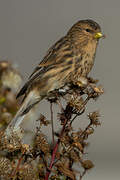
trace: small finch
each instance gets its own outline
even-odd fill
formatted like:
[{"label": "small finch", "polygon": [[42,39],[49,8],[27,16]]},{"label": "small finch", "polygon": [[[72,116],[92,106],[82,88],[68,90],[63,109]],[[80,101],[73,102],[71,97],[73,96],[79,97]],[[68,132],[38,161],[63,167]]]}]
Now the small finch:
[{"label": "small finch", "polygon": [[67,34],[54,44],[48,51],[46,55],[43,59],[38,65],[33,72],[26,83],[20,91],[17,96],[17,98],[24,95],[24,99],[22,104],[19,110],[14,118],[8,126],[6,130],[7,136],[11,130],[17,131],[17,129],[21,123],[25,116],[35,104],[39,103],[43,98],[47,97],[55,90],[62,88],[68,84],[73,84],[78,81],[82,77],[86,77],[91,70],[93,66],[97,47],[99,39],[103,37],[100,26],[92,20],[81,20],[74,24],[67,33]]}]

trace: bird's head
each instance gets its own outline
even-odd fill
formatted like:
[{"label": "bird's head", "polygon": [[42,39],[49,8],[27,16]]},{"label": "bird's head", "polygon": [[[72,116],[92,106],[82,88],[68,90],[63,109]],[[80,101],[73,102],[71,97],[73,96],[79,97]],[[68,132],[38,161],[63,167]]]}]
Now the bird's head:
[{"label": "bird's head", "polygon": [[101,26],[100,28],[99,24],[92,20],[82,20],[78,21],[76,24],[75,23],[72,27],[68,32],[68,36],[69,35],[74,39],[77,41],[82,40],[95,40],[97,42],[100,38],[104,37],[104,36],[101,31]]}]

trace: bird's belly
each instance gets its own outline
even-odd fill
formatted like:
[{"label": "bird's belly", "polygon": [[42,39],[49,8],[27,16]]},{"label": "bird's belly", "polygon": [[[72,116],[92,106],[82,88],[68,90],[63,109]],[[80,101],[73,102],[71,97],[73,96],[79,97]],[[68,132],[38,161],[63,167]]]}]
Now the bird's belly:
[{"label": "bird's belly", "polygon": [[91,62],[86,60],[86,61],[81,62],[78,66],[77,64],[74,71],[71,75],[71,79],[73,83],[78,82],[79,81],[81,77],[87,77],[87,76],[91,70],[93,66],[93,62],[91,60]]},{"label": "bird's belly", "polygon": [[59,66],[55,67],[54,69],[50,69],[44,76],[44,77],[41,78],[39,85],[39,90],[42,95],[46,95],[50,93],[55,90],[62,88],[67,83],[69,75],[71,71],[71,70],[70,66],[63,67],[62,65],[61,67]]}]

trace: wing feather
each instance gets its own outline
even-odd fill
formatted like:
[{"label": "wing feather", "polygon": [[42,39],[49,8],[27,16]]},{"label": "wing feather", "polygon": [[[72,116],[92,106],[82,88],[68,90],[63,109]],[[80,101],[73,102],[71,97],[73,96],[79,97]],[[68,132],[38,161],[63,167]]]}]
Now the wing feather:
[{"label": "wing feather", "polygon": [[61,49],[62,45],[63,47],[66,40],[65,37],[63,37],[58,41],[50,48],[49,49],[46,54],[42,61],[40,62],[34,70],[32,74],[30,75],[29,79],[30,79],[41,69],[45,67],[55,65],[58,60],[57,58],[59,53],[57,52]]},{"label": "wing feather", "polygon": [[46,68],[47,69],[52,66],[54,66],[54,67],[60,64],[63,59],[62,57],[65,56],[65,52],[67,55],[67,51],[69,51],[69,44],[68,39],[65,38],[67,37],[63,37],[53,45],[48,51],[43,59],[37,66],[34,70],[33,72],[28,79],[28,80],[22,88],[17,95],[17,98],[25,94],[28,88],[35,79],[39,77],[42,73],[46,72]]}]

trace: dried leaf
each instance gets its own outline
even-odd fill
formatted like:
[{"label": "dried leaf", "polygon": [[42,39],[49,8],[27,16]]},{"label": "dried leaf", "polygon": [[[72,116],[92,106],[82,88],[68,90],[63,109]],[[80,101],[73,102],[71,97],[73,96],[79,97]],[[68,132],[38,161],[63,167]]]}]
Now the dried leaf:
[{"label": "dried leaf", "polygon": [[91,126],[90,128],[86,130],[86,134],[89,135],[93,134],[94,132],[94,130]]},{"label": "dried leaf", "polygon": [[82,153],[83,151],[83,147],[80,142],[74,142],[73,145],[74,146],[78,148]]},{"label": "dried leaf", "polygon": [[74,150],[71,150],[70,153],[70,158],[75,162],[80,162],[80,160],[79,153]]},{"label": "dried leaf", "polygon": [[73,180],[77,180],[75,179],[75,175],[74,171],[69,168],[69,163],[67,160],[66,163],[62,162],[57,163],[55,166],[57,167],[58,171],[59,171],[65,175],[66,176],[72,179]]}]

